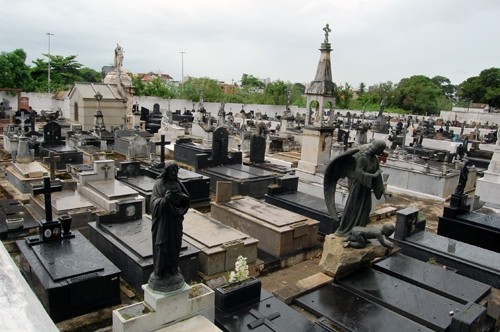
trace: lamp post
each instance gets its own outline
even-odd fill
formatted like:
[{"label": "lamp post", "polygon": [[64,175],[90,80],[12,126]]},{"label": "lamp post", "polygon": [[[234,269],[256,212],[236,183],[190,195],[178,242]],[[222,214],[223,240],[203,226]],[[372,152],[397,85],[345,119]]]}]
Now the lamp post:
[{"label": "lamp post", "polygon": [[50,85],[51,78],[50,77],[51,67],[50,50],[50,37],[53,36],[54,36],[54,34],[47,32],[46,34],[48,37],[48,90],[49,94],[51,92]]},{"label": "lamp post", "polygon": [[181,84],[183,83],[184,75],[184,63],[183,58],[185,53],[187,52],[183,51],[180,51],[182,52],[178,52],[181,54]]}]

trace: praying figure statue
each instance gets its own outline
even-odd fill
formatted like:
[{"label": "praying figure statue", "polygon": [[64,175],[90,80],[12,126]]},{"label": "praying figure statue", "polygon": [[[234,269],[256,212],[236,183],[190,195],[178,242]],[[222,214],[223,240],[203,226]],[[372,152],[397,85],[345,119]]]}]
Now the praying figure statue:
[{"label": "praying figure statue", "polygon": [[[325,202],[334,222],[340,224],[334,234],[345,237],[349,235],[354,227],[359,226],[363,227],[367,225],[371,208],[372,200],[371,196],[372,190],[378,200],[383,195],[387,195],[381,174],[382,172],[379,166],[380,161],[384,162],[386,143],[381,140],[374,140],[372,143],[363,145],[359,148],[349,150],[338,156],[331,161],[325,170],[324,185]],[[341,219],[339,220],[335,205],[335,195],[337,180],[348,176],[349,182],[349,194]]]},{"label": "praying figure statue", "polygon": [[148,286],[153,290],[161,292],[169,292],[182,288],[184,284],[184,278],[179,268],[179,257],[182,243],[183,227],[183,219],[189,208],[190,201],[190,197],[188,192],[184,186],[178,179],[179,166],[173,161],[166,161],[164,170],[154,185],[151,197],[152,232],[153,252],[153,260],[154,270],[151,275],[148,282]]}]

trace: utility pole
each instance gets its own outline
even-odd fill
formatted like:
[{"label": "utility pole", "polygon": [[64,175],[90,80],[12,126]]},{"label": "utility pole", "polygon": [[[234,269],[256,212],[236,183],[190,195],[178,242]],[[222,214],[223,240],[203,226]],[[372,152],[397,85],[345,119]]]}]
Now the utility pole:
[{"label": "utility pole", "polygon": [[178,53],[182,54],[181,55],[181,84],[183,83],[184,79],[184,60],[183,62],[184,54],[187,52],[183,51],[182,51]]},{"label": "utility pole", "polygon": [[50,85],[51,81],[50,74],[51,70],[51,66],[50,49],[50,37],[53,36],[54,36],[54,34],[47,32],[46,34],[48,37],[48,91],[50,94],[51,90]]}]

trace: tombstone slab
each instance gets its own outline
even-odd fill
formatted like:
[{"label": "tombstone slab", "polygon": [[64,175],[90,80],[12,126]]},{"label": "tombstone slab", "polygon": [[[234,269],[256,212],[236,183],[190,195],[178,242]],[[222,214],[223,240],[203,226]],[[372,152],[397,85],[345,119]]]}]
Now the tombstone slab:
[{"label": "tombstone slab", "polygon": [[30,246],[23,239],[16,242],[22,254],[22,259],[26,263],[24,272],[33,283],[40,286],[34,288],[53,321],[59,321],[120,303],[120,297],[119,282],[120,270],[104,256],[87,240],[77,231],[73,231],[75,238],[43,242]]},{"label": "tombstone slab", "polygon": [[257,258],[257,250],[258,240],[238,230],[232,228],[191,208],[186,215],[183,224],[184,239],[190,243],[201,251],[199,255],[200,271],[207,276],[234,269],[234,265],[238,256],[242,255],[247,258],[247,263],[250,264],[255,262]]},{"label": "tombstone slab", "polygon": [[330,283],[314,291],[296,298],[295,303],[300,307],[312,313],[318,317],[322,317],[317,324],[327,327],[327,331],[338,330],[352,331],[397,332],[431,331],[433,330],[398,314],[380,305],[359,296],[355,295],[336,284]]},{"label": "tombstone slab", "polygon": [[211,213],[212,217],[231,227],[235,228],[259,240],[259,249],[276,256],[281,257],[295,253],[300,251],[312,249],[319,246],[317,239],[319,222],[311,219],[250,197],[245,197],[225,202],[213,202],[211,206]]}]

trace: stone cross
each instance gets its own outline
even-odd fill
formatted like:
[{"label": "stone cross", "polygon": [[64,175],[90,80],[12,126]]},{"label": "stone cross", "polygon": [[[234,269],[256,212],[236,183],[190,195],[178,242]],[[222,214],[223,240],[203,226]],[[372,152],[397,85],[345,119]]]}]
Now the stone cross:
[{"label": "stone cross", "polygon": [[279,327],[275,325],[272,321],[274,319],[280,317],[280,313],[276,312],[269,315],[265,316],[261,314],[256,310],[254,309],[250,309],[249,313],[256,318],[258,318],[256,320],[247,324],[248,328],[251,329],[255,329],[255,328],[263,325],[276,332],[280,331]]},{"label": "stone cross", "polygon": [[21,111],[22,112],[20,116],[16,117],[19,121],[20,119],[21,135],[24,135],[25,129],[25,121],[29,119],[28,117],[27,119],[25,112]]},{"label": "stone cross", "polygon": [[54,192],[62,191],[62,187],[60,183],[53,185],[52,186],[50,177],[44,177],[43,182],[43,187],[39,187],[33,188],[32,193],[34,195],[44,194],[46,221],[48,222],[53,221],[52,214],[51,193]]},{"label": "stone cross", "polygon": [[109,163],[105,163],[104,166],[101,167],[102,171],[103,169],[105,173],[105,179],[108,179],[108,172],[111,167],[107,164]]},{"label": "stone cross", "polygon": [[50,180],[55,180],[55,173],[57,166],[56,164],[61,160],[61,157],[53,152],[49,152],[49,157],[44,157],[43,160],[44,162],[49,164],[50,174]]},{"label": "stone cross", "polygon": [[325,24],[327,25],[323,28],[324,33],[325,31],[325,35],[324,44],[329,43],[329,38],[328,40],[329,32],[331,32],[331,29],[329,28],[329,24]]}]

